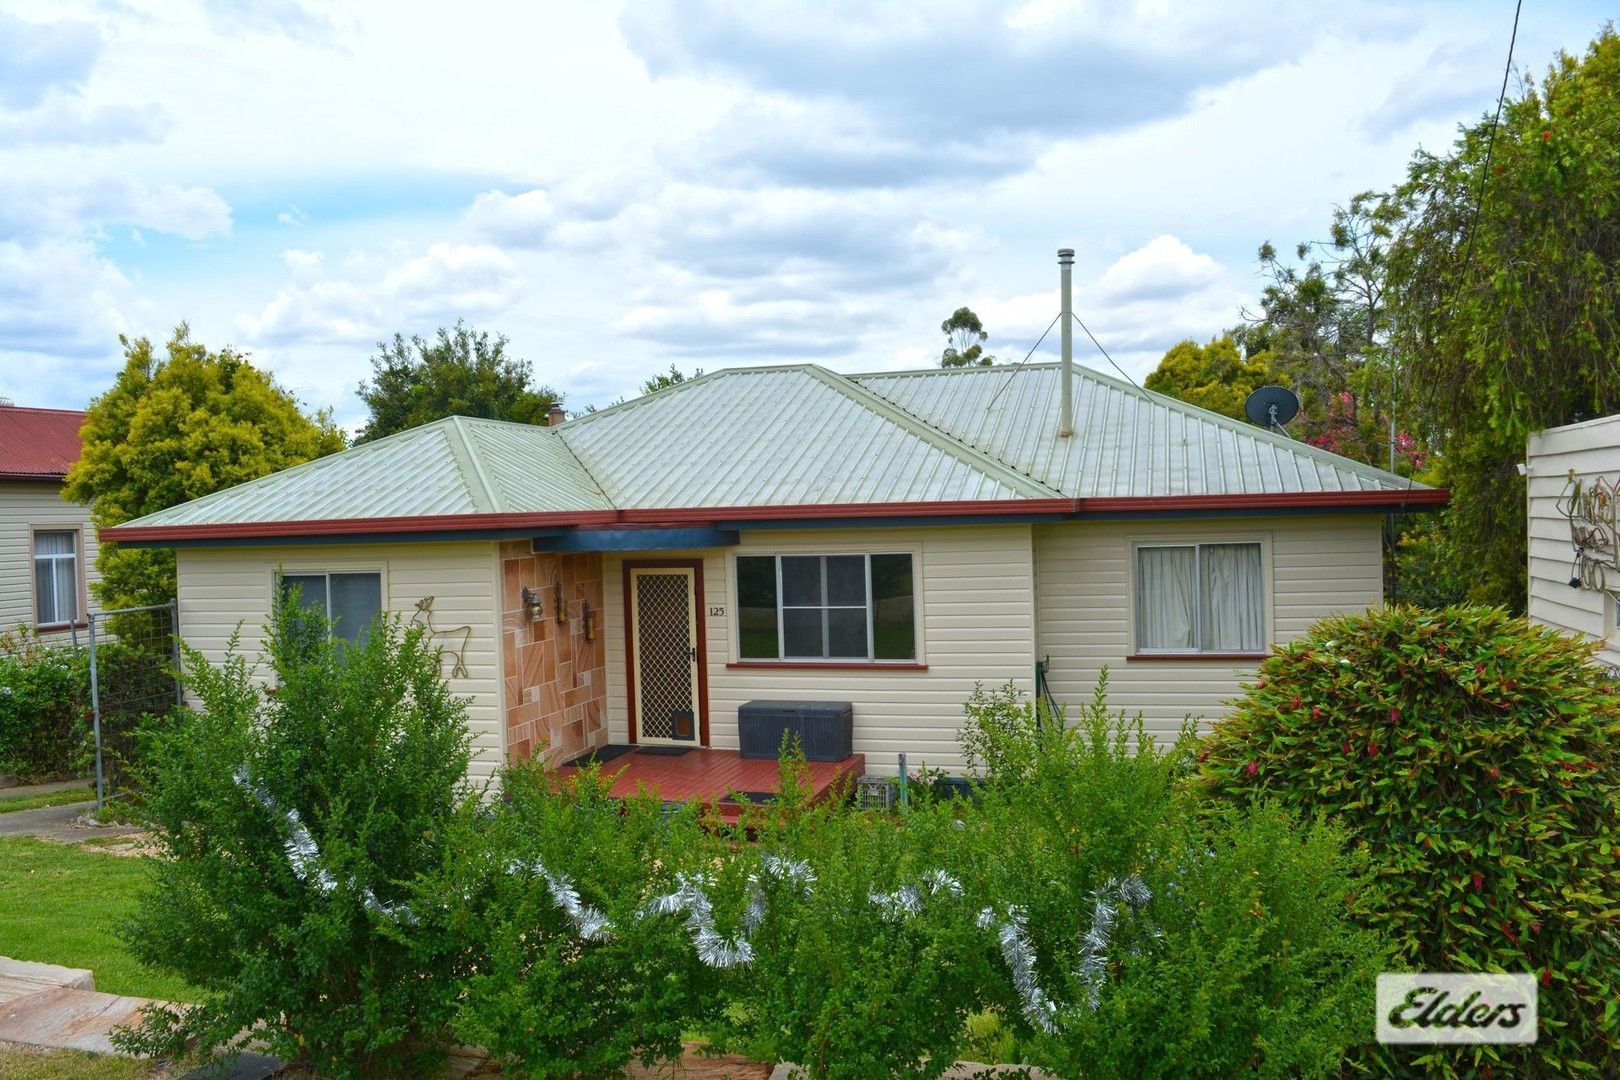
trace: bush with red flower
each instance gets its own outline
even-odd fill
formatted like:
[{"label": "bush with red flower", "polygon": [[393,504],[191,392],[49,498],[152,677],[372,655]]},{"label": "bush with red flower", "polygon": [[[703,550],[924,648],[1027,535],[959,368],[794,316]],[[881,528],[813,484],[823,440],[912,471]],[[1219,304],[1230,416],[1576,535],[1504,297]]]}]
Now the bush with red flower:
[{"label": "bush with red flower", "polygon": [[1322,620],[1304,638],[1279,649],[1262,664],[1256,680],[1205,742],[1196,783],[1200,794],[1220,806],[1273,799],[1307,813],[1328,815],[1367,845],[1386,895],[1371,921],[1396,944],[1401,970],[1534,972],[1541,980],[1539,1040],[1535,1047],[1389,1048],[1371,1059],[1396,1073],[1427,1066],[1440,1075],[1482,1075],[1490,1064],[1537,1075],[1620,1075],[1620,843],[1620,699],[1610,673],[1592,663],[1592,648],[1492,608],[1455,607],[1438,610],[1392,607]]}]

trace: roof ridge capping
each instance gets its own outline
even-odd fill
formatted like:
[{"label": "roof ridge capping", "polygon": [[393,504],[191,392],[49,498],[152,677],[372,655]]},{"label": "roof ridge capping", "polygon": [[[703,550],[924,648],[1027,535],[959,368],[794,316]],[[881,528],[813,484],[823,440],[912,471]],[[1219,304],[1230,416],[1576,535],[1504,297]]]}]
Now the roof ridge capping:
[{"label": "roof ridge capping", "polygon": [[1065,494],[1014,468],[993,455],[958,438],[848,377],[814,364],[798,365],[826,385],[850,398],[868,410],[905,429],[961,461],[1029,498],[1046,499],[1066,499]]},{"label": "roof ridge capping", "polygon": [[803,369],[814,365],[799,363],[782,365],[755,365],[744,367],[727,367],[684,378],[680,381],[660,388],[650,393],[645,393],[584,414],[568,418],[556,427],[559,431],[569,427],[587,424],[601,417],[639,407],[655,399],[680,392],[731,374]]},{"label": "roof ridge capping", "polygon": [[[1268,444],[1375,480],[1392,490],[1434,490],[1428,485],[1398,474],[1313,445],[1286,434],[1281,434],[1162,393],[1077,362],[1074,369],[1077,376],[1090,379],[1153,404],[1157,404]],[[949,376],[1002,374],[1010,378],[1020,369],[1037,370],[1056,369],[1060,362],[1044,362],[1036,364],[1005,365],[972,368],[908,369],[861,373],[848,376],[851,381],[895,377]]]}]

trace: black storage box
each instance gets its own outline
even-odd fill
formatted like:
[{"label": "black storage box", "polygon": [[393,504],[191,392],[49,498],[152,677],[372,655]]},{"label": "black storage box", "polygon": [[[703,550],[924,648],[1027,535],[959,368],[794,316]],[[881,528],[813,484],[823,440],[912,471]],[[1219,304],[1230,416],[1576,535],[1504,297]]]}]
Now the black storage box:
[{"label": "black storage box", "polygon": [[852,755],[853,705],[849,702],[828,702],[757,700],[743,704],[738,711],[739,756],[746,759],[777,759],[785,733],[796,735],[807,761],[841,762]]}]

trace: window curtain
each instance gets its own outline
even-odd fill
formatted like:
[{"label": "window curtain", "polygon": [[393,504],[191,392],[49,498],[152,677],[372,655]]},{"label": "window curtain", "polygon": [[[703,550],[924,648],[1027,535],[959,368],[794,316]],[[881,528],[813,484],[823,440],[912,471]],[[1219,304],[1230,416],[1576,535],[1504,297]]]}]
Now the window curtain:
[{"label": "window curtain", "polygon": [[1260,544],[1209,544],[1201,547],[1203,631],[1202,650],[1217,652],[1258,652],[1264,650],[1264,595]]},{"label": "window curtain", "polygon": [[66,623],[78,620],[77,534],[70,532],[42,532],[34,533],[36,621],[42,624]]},{"label": "window curtain", "polygon": [[1197,559],[1195,547],[1183,547],[1144,547],[1137,550],[1136,606],[1138,623],[1136,645],[1139,650],[1196,650]]}]

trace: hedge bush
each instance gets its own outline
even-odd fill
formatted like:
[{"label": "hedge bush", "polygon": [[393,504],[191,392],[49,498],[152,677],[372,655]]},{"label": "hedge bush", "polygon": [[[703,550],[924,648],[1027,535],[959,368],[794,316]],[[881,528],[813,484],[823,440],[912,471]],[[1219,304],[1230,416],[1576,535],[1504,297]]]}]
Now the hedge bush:
[{"label": "hedge bush", "polygon": [[975,812],[964,814],[964,875],[983,881],[998,907],[1022,911],[1039,982],[1052,1002],[1053,1024],[1034,1024],[1005,964],[998,967],[991,1000],[1019,1033],[1020,1057],[1064,1076],[1324,1076],[1337,1072],[1346,1049],[1372,1037],[1374,982],[1389,952],[1379,935],[1357,926],[1355,914],[1375,898],[1365,860],[1348,851],[1344,832],[1328,825],[1304,825],[1278,807],[1256,807],[1204,819],[1179,788],[1192,773],[1193,745],[1190,729],[1171,747],[1161,747],[1146,733],[1140,718],[1109,710],[1105,671],[1091,700],[1071,720],[1045,715],[1010,687],[974,695],[962,743],[971,760],[991,761]]},{"label": "hedge bush", "polygon": [[1448,1075],[1482,1075],[1486,1067],[1566,1075],[1620,1075],[1620,714],[1620,700],[1610,675],[1592,664],[1592,648],[1494,609],[1389,607],[1325,620],[1266,660],[1229,717],[1216,724],[1200,755],[1199,791],[1216,804],[1246,804],[1271,798],[1306,813],[1328,813],[1368,846],[1386,897],[1361,916],[1395,942],[1399,970],[1534,972],[1541,979],[1539,1043],[1530,1048],[1392,1048],[1376,1057],[1382,1068],[1399,1073],[1420,1065]]},{"label": "hedge bush", "polygon": [[[933,1077],[953,1063],[969,1038],[968,1017],[984,1006],[984,987],[998,979],[1001,962],[994,931],[978,925],[978,913],[987,902],[982,880],[960,878],[962,837],[952,804],[923,798],[902,816],[859,811],[833,802],[808,807],[801,757],[786,755],[782,770],[782,799],[747,825],[758,842],[737,848],[734,859],[760,890],[764,916],[750,939],[753,963],[729,969],[723,982],[724,1022],[709,1031],[718,1045],[739,1048],[758,1060],[798,1062],[815,1078]],[[732,874],[733,888],[720,891],[722,912],[740,912],[747,898]]]},{"label": "hedge bush", "polygon": [[194,1037],[204,1053],[233,1047],[249,1028],[269,1053],[335,1077],[429,1075],[445,1054],[466,954],[461,945],[434,937],[434,925],[407,912],[415,880],[444,866],[450,826],[473,793],[465,783],[470,751],[465,702],[450,695],[441,676],[439,653],[424,629],[381,619],[363,643],[354,646],[311,631],[310,615],[279,606],[266,635],[276,691],[268,695],[235,645],[218,668],[193,651],[186,655],[188,687],[201,705],[152,737],[142,815],[159,849],[137,914],[123,934],[137,959],[178,975],[203,992],[202,1003],[183,1013],[147,1011],[145,1026],[124,1044],[149,1053]]},{"label": "hedge bush", "polygon": [[[698,873],[720,852],[716,841],[702,832],[693,807],[667,814],[660,800],[646,793],[621,804],[607,797],[611,785],[594,769],[559,776],[533,764],[519,764],[502,772],[503,798],[489,808],[469,804],[450,833],[445,871],[419,888],[419,909],[435,913],[437,937],[466,947],[464,993],[454,1031],[464,1043],[485,1047],[503,1060],[505,1071],[536,1077],[612,1077],[634,1058],[646,1063],[680,1056],[683,1030],[712,1017],[718,1007],[717,972],[699,962],[680,918],[645,915],[650,899],[674,891],[677,873]],[[556,886],[574,889],[578,904],[604,918],[611,929],[590,938],[557,901]]]},{"label": "hedge bush", "polygon": [[26,779],[49,779],[72,771],[81,764],[85,743],[89,730],[86,670],[81,656],[71,649],[48,647],[25,628],[0,635],[0,773],[14,773]]}]

